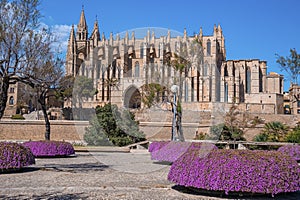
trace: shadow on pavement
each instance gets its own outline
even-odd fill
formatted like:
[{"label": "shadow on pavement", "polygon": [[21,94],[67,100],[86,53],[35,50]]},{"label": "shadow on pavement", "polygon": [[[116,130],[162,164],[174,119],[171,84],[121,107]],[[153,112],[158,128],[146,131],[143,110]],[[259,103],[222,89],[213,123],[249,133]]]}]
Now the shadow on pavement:
[{"label": "shadow on pavement", "polygon": [[[32,197],[30,197],[30,199],[35,200],[45,199],[50,200],[83,200],[88,198],[88,196],[83,193],[73,194],[60,194],[54,193],[56,194],[50,193],[45,193],[47,194],[37,195],[32,195]],[[20,194],[20,195],[11,196],[1,195],[0,194],[0,199],[6,200],[10,200],[14,199],[23,200],[28,199],[28,196],[25,196]]]},{"label": "shadow on pavement", "polygon": [[46,164],[41,167],[41,170],[50,170],[66,172],[78,173],[91,172],[103,171],[110,167],[107,165],[105,165],[101,163],[95,162],[97,163],[91,163],[73,164]]},{"label": "shadow on pavement", "polygon": [[13,174],[18,173],[27,173],[37,171],[41,168],[35,167],[24,167],[20,169],[16,169],[6,170],[0,171],[0,175],[3,174],[10,174],[15,173]]}]

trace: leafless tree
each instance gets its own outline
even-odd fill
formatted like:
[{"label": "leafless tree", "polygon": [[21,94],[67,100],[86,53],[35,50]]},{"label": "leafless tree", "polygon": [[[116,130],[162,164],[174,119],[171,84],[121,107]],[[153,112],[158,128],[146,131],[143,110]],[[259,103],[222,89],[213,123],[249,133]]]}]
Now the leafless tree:
[{"label": "leafless tree", "polygon": [[0,119],[2,118],[5,110],[8,97],[7,92],[8,94],[9,85],[29,78],[25,76],[27,70],[36,64],[37,59],[42,58],[42,55],[46,54],[49,49],[49,45],[36,45],[35,38],[43,41],[45,36],[46,36],[44,31],[37,31],[39,27],[39,20],[41,16],[38,8],[39,4],[39,0],[14,0],[10,1],[6,0],[1,0],[0,3],[0,72]]}]

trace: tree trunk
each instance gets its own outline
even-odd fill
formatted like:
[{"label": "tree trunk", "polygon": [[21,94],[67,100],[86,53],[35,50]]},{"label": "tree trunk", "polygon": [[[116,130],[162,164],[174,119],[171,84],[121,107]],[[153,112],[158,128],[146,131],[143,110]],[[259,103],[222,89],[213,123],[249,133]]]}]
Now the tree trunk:
[{"label": "tree trunk", "polygon": [[111,97],[112,92],[111,87],[110,84],[108,90],[109,88],[109,102],[111,106],[112,98],[111,100],[112,96]]},{"label": "tree trunk", "polygon": [[0,98],[0,121],[2,117],[3,117],[7,102],[8,98],[9,81],[9,78],[8,77],[4,77],[2,80],[1,90],[0,91],[1,91]]},{"label": "tree trunk", "polygon": [[44,116],[45,124],[45,129],[46,127],[45,134],[45,140],[50,140],[50,122],[47,114],[46,99],[46,95],[45,97],[46,93],[44,92],[43,91],[39,98],[39,100],[38,100],[41,106],[42,111]]},{"label": "tree trunk", "polygon": [[180,72],[179,79],[179,97],[177,103],[177,133],[180,141],[184,141],[185,140],[184,137],[182,127],[182,106],[181,104],[183,89],[182,72]]}]

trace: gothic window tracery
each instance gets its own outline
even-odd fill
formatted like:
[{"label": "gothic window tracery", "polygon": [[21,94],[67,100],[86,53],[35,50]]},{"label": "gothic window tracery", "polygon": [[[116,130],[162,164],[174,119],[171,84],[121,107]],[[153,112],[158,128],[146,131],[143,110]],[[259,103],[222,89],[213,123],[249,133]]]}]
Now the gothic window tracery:
[{"label": "gothic window tracery", "polygon": [[136,63],[135,61],[135,77],[139,77],[140,72],[140,68],[138,60]]},{"label": "gothic window tracery", "polygon": [[207,41],[207,56],[210,56],[211,54],[211,42],[209,38]]},{"label": "gothic window tracery", "polygon": [[228,84],[229,83],[225,82],[224,89],[224,102],[228,102]]},{"label": "gothic window tracery", "polygon": [[261,68],[259,68],[259,92],[263,92],[263,76]]},{"label": "gothic window tracery", "polygon": [[251,93],[251,72],[250,67],[246,67],[246,93]]},{"label": "gothic window tracery", "polygon": [[143,58],[144,54],[144,45],[145,44],[141,43],[140,48],[140,58]]}]

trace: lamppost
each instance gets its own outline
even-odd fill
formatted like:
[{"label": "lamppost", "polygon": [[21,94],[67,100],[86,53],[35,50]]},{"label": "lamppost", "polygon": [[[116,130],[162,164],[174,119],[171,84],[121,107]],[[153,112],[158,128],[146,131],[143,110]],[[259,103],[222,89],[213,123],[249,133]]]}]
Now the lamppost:
[{"label": "lamppost", "polygon": [[171,91],[173,94],[173,114],[172,127],[171,140],[174,141],[175,139],[175,138],[176,132],[175,134],[176,128],[176,117],[177,105],[177,101],[176,97],[178,90],[179,89],[177,85],[172,85],[171,87]]}]

